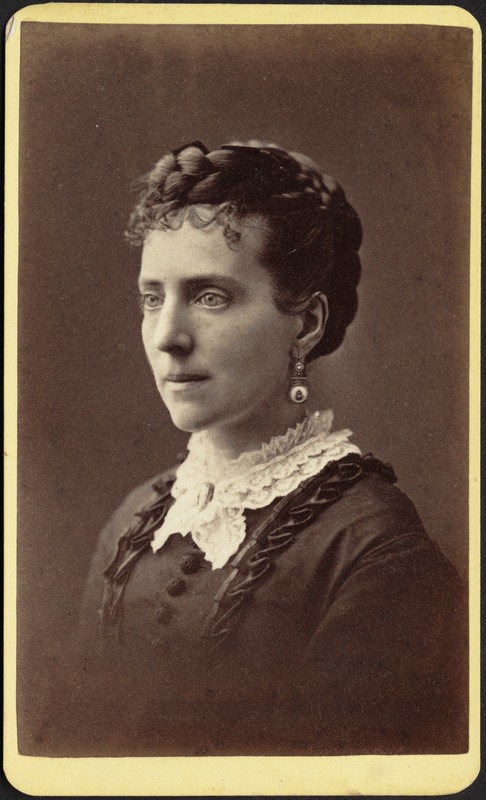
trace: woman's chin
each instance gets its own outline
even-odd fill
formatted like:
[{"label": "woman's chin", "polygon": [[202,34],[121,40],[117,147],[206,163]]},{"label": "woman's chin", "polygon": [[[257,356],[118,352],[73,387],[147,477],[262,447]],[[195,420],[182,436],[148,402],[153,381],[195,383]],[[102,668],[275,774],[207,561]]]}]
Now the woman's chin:
[{"label": "woman's chin", "polygon": [[180,430],[189,433],[196,433],[212,426],[215,421],[213,415],[198,409],[176,407],[168,408],[173,424]]}]

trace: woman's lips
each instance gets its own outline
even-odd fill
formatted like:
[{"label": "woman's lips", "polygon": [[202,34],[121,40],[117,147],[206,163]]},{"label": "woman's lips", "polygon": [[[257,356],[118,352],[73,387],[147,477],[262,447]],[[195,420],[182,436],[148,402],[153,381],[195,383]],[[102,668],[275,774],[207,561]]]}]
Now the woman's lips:
[{"label": "woman's lips", "polygon": [[189,392],[198,390],[209,378],[209,376],[198,374],[169,374],[164,381],[165,385],[170,392],[176,394]]},{"label": "woman's lips", "polygon": [[179,375],[168,375],[165,380],[172,383],[185,383],[200,382],[208,379],[208,375],[188,374],[181,374]]}]

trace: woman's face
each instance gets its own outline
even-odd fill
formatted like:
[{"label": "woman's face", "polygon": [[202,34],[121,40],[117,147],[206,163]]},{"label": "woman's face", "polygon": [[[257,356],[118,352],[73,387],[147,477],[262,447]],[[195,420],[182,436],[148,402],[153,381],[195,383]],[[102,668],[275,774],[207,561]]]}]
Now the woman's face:
[{"label": "woman's face", "polygon": [[303,324],[298,316],[284,314],[274,305],[272,279],[258,261],[262,234],[255,228],[245,226],[236,249],[231,249],[224,237],[222,226],[215,222],[204,228],[195,228],[187,219],[179,229],[166,231],[156,230],[150,232],[144,245],[139,285],[144,315],[142,329],[144,347],[160,394],[177,428],[190,432],[216,428],[248,427],[260,430],[265,422],[285,417],[289,410],[287,383],[292,347]]}]

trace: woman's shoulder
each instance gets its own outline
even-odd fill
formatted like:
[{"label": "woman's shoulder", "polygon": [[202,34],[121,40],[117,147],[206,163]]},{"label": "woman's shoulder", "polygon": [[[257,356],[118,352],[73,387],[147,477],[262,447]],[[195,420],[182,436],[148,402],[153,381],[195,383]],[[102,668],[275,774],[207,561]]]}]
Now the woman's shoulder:
[{"label": "woman's shoulder", "polygon": [[333,507],[333,511],[342,518],[346,518],[349,524],[364,522],[368,520],[376,520],[377,516],[385,519],[394,520],[402,526],[415,526],[422,529],[422,523],[413,503],[409,498],[397,485],[397,477],[392,466],[376,458],[371,453],[364,456],[351,454],[337,461],[332,462],[314,480],[314,486],[317,490],[311,497],[311,502],[319,502]]},{"label": "woman's shoulder", "polygon": [[353,455],[333,464],[314,480],[311,494],[306,496],[297,509],[299,516],[306,512],[313,520],[306,533],[307,553],[314,551],[317,559],[324,553],[327,557],[330,550],[345,555],[348,562],[357,563],[373,554],[378,558],[393,553],[400,557],[414,553],[420,557],[426,552],[435,560],[439,555],[437,546],[429,536],[412,501],[396,484],[397,479],[393,468],[370,455],[358,456]]},{"label": "woman's shoulder", "polygon": [[353,571],[371,568],[381,573],[388,571],[397,575],[436,576],[439,582],[451,580],[456,583],[459,579],[455,568],[443,554],[436,542],[428,533],[411,499],[396,485],[397,479],[393,469],[370,456],[354,457],[335,463],[329,473],[321,476],[322,483],[298,510],[299,514],[312,509],[315,503],[323,504],[307,530],[302,543],[306,560],[313,561],[315,565],[328,564],[330,559],[342,569],[343,575]]},{"label": "woman's shoulder", "polygon": [[388,520],[401,528],[410,526],[422,529],[423,525],[415,506],[412,501],[399,485],[397,477],[391,465],[379,461],[368,454],[361,461],[361,473],[358,479],[343,495],[340,512],[349,516],[349,521],[364,522],[380,518],[384,521]]}]

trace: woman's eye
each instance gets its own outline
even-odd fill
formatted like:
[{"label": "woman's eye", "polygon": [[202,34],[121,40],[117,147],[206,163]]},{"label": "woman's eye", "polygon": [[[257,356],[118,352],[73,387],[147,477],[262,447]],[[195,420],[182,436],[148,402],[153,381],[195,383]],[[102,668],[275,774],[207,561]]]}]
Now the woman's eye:
[{"label": "woman's eye", "polygon": [[222,306],[228,304],[229,298],[225,295],[220,294],[215,292],[206,292],[199,296],[196,302],[206,307],[213,308]]},{"label": "woman's eye", "polygon": [[156,309],[160,307],[161,302],[160,298],[156,295],[150,294],[144,294],[140,296],[140,301],[142,310],[152,310]]}]

